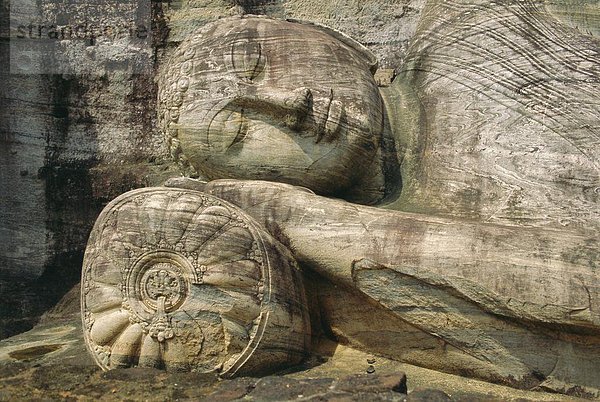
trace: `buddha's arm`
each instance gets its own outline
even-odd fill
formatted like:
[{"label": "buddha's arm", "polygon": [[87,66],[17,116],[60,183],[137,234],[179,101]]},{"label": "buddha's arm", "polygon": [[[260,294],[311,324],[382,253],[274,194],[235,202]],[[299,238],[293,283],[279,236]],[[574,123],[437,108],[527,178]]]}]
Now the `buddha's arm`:
[{"label": "buddha's arm", "polygon": [[503,226],[458,221],[361,206],[318,196],[297,187],[269,182],[221,180],[202,184],[192,180],[178,179],[166,185],[198,189],[210,193],[236,204],[260,222],[292,251],[299,261],[337,283],[361,289],[360,278],[366,277],[363,270],[391,269],[399,275],[445,291],[476,304],[480,308],[491,313],[527,321],[558,324],[586,329],[596,332],[600,329],[600,290],[598,286],[600,275],[594,270],[598,254],[597,238],[576,233]]},{"label": "buddha's arm", "polygon": [[[166,185],[208,192],[236,204],[256,219],[291,250],[298,261],[334,281],[363,294],[410,326],[422,331],[424,344],[433,337],[439,339],[442,351],[411,360],[421,365],[461,373],[529,389],[541,386],[550,389],[561,390],[571,382],[597,389],[600,385],[595,374],[600,351],[598,305],[598,273],[594,271],[597,258],[597,242],[591,237],[568,233],[462,222],[361,206],[317,196],[301,188],[270,182],[223,180],[206,183],[178,178]],[[391,342],[403,342],[401,329],[393,334],[377,334]],[[348,300],[339,300],[341,306]]]}]

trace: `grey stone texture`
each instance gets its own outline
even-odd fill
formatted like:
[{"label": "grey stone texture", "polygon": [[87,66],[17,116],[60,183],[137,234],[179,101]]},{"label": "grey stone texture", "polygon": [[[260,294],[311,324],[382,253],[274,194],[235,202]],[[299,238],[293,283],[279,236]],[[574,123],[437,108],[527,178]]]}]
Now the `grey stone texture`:
[{"label": "grey stone texture", "polygon": [[[151,3],[151,69],[138,74],[129,66],[114,70],[110,63],[127,55],[98,43],[88,43],[96,61],[68,74],[11,74],[7,64],[1,69],[0,110],[0,298],[0,338],[25,330],[78,281],[88,233],[104,205],[126,190],[155,185],[180,174],[165,143],[158,111],[159,77],[178,47],[192,32],[220,18],[253,13],[318,22],[340,30],[367,47],[394,80],[380,89],[389,130],[382,141],[386,153],[377,160],[393,159],[372,182],[381,185],[328,195],[383,207],[372,209],[316,196],[301,190],[253,184],[215,182],[206,189],[244,209],[313,272],[306,279],[326,332],[349,345],[434,368],[526,388],[548,389],[573,395],[597,395],[598,346],[599,174],[600,66],[598,31],[599,11],[595,1],[349,1],[296,0],[241,2],[218,1]],[[93,12],[109,20],[121,18],[120,11],[108,4]],[[10,33],[2,26],[0,52],[10,54]],[[82,43],[66,41],[65,47],[83,59]],[[44,8],[46,19],[55,18],[59,9]],[[404,293],[391,292],[389,284],[408,290]],[[424,316],[422,305],[433,306]]]}]

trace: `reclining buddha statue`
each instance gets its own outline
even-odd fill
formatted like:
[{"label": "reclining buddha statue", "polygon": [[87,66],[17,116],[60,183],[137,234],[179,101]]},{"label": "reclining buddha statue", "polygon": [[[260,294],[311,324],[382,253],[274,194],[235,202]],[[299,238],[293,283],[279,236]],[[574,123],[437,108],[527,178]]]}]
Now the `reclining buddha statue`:
[{"label": "reclining buddha statue", "polygon": [[[159,72],[159,120],[172,154],[185,176],[169,180],[164,187],[134,190],[113,200],[99,216],[88,243],[82,275],[82,304],[85,338],[90,351],[101,368],[144,366],[218,373],[223,376],[258,375],[296,364],[309,354],[319,322],[328,322],[334,335],[356,347],[400,361],[518,387],[595,395],[600,387],[600,323],[598,114],[598,40],[561,25],[548,26],[549,11],[538,8],[533,28],[523,32],[520,18],[528,12],[525,6],[468,10],[433,1],[429,3],[403,64],[392,82],[376,79],[378,60],[367,48],[341,33],[317,24],[247,15],[210,22],[182,42]],[[324,296],[312,288],[319,281],[332,284]]]}]

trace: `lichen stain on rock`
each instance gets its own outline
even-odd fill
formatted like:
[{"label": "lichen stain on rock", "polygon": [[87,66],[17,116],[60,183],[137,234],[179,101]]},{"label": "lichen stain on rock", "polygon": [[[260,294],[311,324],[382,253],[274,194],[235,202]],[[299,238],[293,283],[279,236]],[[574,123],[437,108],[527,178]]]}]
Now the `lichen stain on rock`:
[{"label": "lichen stain on rock", "polygon": [[45,345],[35,346],[10,352],[9,355],[10,357],[19,361],[30,361],[38,358],[55,351],[59,350],[63,345],[61,344],[51,344],[49,345]]}]

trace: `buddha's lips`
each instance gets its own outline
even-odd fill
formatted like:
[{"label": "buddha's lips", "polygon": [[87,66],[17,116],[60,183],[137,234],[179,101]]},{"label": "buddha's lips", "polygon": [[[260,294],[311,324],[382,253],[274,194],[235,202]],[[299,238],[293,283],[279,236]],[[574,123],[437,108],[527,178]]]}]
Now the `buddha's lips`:
[{"label": "buddha's lips", "polygon": [[344,108],[341,102],[333,100],[333,94],[328,100],[326,116],[323,123],[319,125],[319,129],[314,143],[319,143],[323,138],[327,142],[332,142],[336,137],[339,132],[339,129],[341,125]]},{"label": "buddha's lips", "polygon": [[[327,101],[326,105],[323,109],[325,113],[322,114],[325,116],[322,123],[318,125],[317,136],[316,134],[315,143],[319,143],[322,140],[326,133],[326,129],[328,125],[332,126],[330,122],[331,117],[330,113],[331,109],[331,105],[333,100],[333,90],[330,90],[330,94]],[[313,115],[317,116],[316,115],[313,111]],[[338,122],[339,125],[339,119]]]}]

